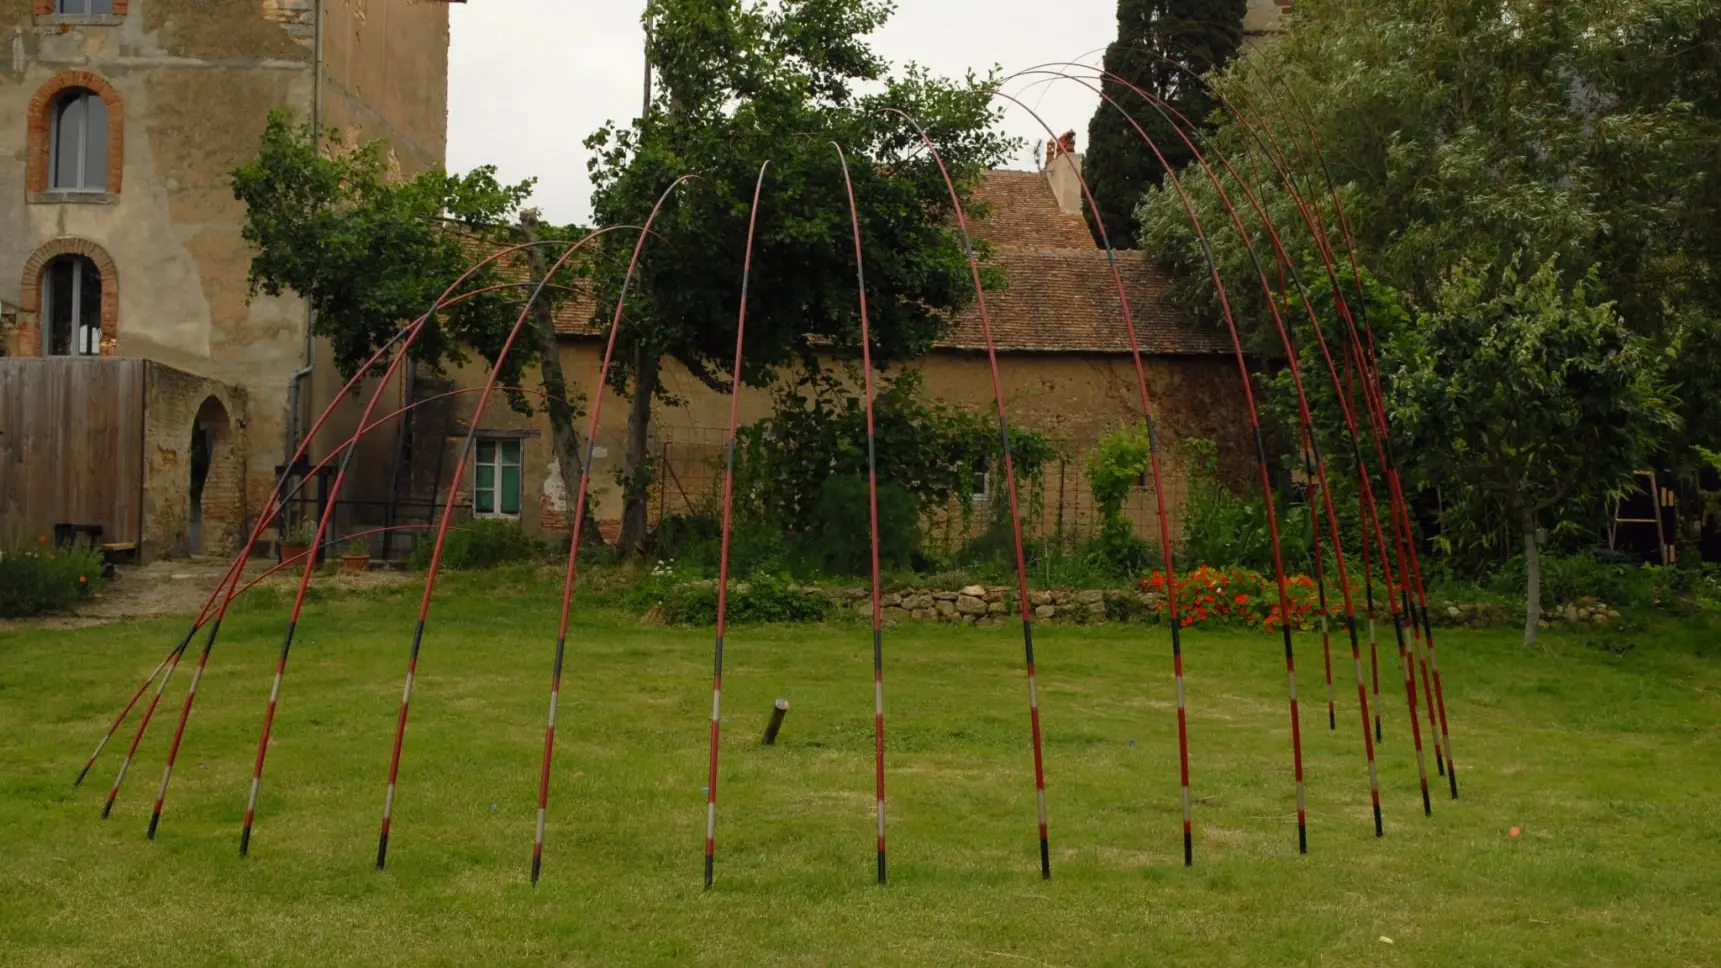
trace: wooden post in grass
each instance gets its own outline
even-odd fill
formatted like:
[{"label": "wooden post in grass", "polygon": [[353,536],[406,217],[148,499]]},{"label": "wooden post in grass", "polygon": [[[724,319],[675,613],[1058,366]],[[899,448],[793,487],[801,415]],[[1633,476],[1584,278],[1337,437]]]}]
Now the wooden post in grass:
[{"label": "wooden post in grass", "polygon": [[779,698],[775,701],[772,714],[762,738],[762,745],[770,746],[775,744],[776,739],[789,709],[789,701],[785,698]]}]

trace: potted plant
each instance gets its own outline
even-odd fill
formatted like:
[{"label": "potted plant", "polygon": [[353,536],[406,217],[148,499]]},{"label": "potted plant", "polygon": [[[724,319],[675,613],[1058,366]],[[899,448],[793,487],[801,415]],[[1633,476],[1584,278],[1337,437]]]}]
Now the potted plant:
[{"label": "potted plant", "polygon": [[362,573],[368,570],[371,556],[368,543],[361,539],[354,539],[347,542],[343,545],[341,557],[344,572],[351,574]]},{"label": "potted plant", "polygon": [[316,528],[307,522],[300,522],[282,530],[278,542],[281,561],[288,562],[297,559],[299,564],[303,564],[303,556],[309,551],[316,538]]}]

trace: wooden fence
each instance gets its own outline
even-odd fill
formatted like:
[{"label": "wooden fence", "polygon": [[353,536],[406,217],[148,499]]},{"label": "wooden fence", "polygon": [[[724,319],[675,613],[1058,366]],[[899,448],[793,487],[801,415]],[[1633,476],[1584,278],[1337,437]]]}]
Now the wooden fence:
[{"label": "wooden fence", "polygon": [[37,359],[0,359],[0,542],[31,541],[46,535],[51,541],[54,524],[101,525],[103,542],[140,542],[142,529],[145,361],[108,358],[41,358]]}]

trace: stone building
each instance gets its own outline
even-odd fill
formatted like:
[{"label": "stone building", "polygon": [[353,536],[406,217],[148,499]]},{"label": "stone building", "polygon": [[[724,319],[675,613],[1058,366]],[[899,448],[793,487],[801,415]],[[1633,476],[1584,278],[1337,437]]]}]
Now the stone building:
[{"label": "stone building", "polygon": [[[0,0],[0,356],[57,358],[62,366],[100,366],[103,359],[145,360],[188,377],[155,383],[190,395],[178,433],[152,432],[148,465],[180,469],[147,477],[149,521],[108,525],[108,535],[141,532],[144,554],[230,549],[240,521],[261,510],[280,465],[303,431],[313,401],[325,400],[341,382],[308,338],[307,309],[298,298],[248,298],[249,248],[240,237],[244,209],[233,197],[228,172],[254,155],[269,112],[280,106],[355,140],[385,137],[401,170],[410,173],[443,163],[446,138],[448,10],[439,0]],[[0,479],[0,531],[30,529],[73,509],[22,505]],[[82,428],[34,425],[41,442],[0,440],[0,449],[15,457]],[[196,475],[233,461],[241,468],[239,486],[211,492]],[[199,549],[189,521],[205,521]],[[193,454],[195,446],[225,451]],[[241,414],[229,403],[248,400]]]},{"label": "stone building", "polygon": [[[1010,422],[1045,433],[1067,457],[1041,481],[1041,528],[1079,533],[1096,523],[1082,460],[1103,436],[1142,417],[1134,362],[1112,271],[1085,226],[1076,176],[1082,162],[1071,135],[1051,150],[1043,171],[991,171],[976,194],[990,212],[973,223],[973,234],[989,243],[1005,285],[987,296]],[[1142,252],[1120,252],[1120,270],[1131,305],[1162,440],[1211,439],[1219,445],[1222,476],[1238,483],[1249,481],[1253,452],[1235,357],[1223,333],[1182,320],[1161,301],[1170,283]],[[519,415],[498,399],[484,412],[476,434],[478,448],[466,465],[458,499],[482,514],[516,520],[529,531],[552,535],[567,530],[571,486],[559,474],[546,419]],[[728,394],[713,391],[673,361],[664,362],[663,380],[680,406],[656,408],[652,434],[652,451],[666,467],[652,500],[651,518],[694,510],[715,494],[728,424]],[[929,395],[983,412],[993,407],[991,374],[978,312],[974,307],[958,315],[948,336],[917,363]],[[402,479],[400,498],[421,502],[445,499],[475,408],[475,395],[467,394],[427,407],[411,437],[419,468],[416,483]],[[623,499],[616,479],[624,451],[627,402],[610,399],[603,409],[592,471],[592,513],[608,537],[618,529]],[[605,336],[591,325],[592,304],[576,300],[558,316],[562,364],[570,384],[589,397],[597,387]],[[1177,527],[1188,477],[1180,454],[1168,447],[1167,498]],[[1151,491],[1144,480],[1126,509],[1144,536],[1157,534]],[[483,384],[486,373],[475,366],[440,382],[423,382],[419,397]],[[746,389],[739,406],[743,424],[770,414],[771,393]],[[993,499],[992,482],[976,482],[979,503]]]}]

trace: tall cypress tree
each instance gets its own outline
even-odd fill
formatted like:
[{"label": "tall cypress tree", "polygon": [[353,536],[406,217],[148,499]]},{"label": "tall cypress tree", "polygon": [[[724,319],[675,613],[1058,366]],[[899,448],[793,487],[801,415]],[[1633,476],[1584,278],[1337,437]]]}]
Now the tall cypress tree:
[{"label": "tall cypress tree", "polygon": [[[1241,46],[1248,0],[1118,0],[1118,38],[1108,49],[1104,61],[1105,70],[1169,103],[1192,120],[1203,122],[1217,104],[1186,71],[1202,74],[1224,67]],[[1114,247],[1136,248],[1139,227],[1134,211],[1146,189],[1162,184],[1166,170],[1135,129],[1111,103],[1102,101],[1089,126],[1085,173]],[[1192,160],[1192,154],[1153,105],[1116,80],[1106,79],[1103,91],[1123,107],[1153,138],[1169,164],[1179,171]],[[1092,207],[1084,204],[1089,225],[1099,239]]]}]

